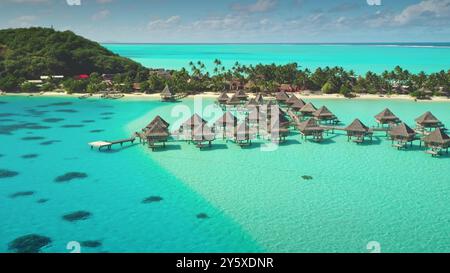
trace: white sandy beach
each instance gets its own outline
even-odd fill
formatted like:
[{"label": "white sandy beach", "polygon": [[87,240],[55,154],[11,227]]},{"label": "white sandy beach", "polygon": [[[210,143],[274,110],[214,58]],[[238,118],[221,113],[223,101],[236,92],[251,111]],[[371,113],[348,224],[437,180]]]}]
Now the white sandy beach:
[{"label": "white sandy beach", "polygon": [[[382,96],[374,94],[359,94],[351,100],[406,100],[413,101],[416,99],[408,95],[384,95]],[[45,92],[41,94],[37,93],[3,93],[3,95],[10,96],[32,96],[63,97],[79,97],[87,94],[82,93],[75,93],[69,94],[61,92]],[[310,99],[342,99],[347,100],[348,98],[338,94],[312,94],[301,92],[302,93],[297,92],[295,93],[289,93],[291,94],[295,94],[297,97],[305,100]],[[147,94],[141,93],[130,93],[124,95],[123,99],[160,99],[160,93]],[[188,96],[188,98],[214,98],[218,97],[221,93],[213,92],[203,92],[205,93],[194,95]],[[429,100],[418,100],[418,102],[450,102],[450,98],[444,97],[433,97]],[[100,98],[101,94],[96,94],[91,97],[94,98]],[[231,96],[235,93],[229,93],[229,96]],[[255,95],[250,95],[251,98]],[[274,98],[272,97],[266,97],[269,98]]]}]

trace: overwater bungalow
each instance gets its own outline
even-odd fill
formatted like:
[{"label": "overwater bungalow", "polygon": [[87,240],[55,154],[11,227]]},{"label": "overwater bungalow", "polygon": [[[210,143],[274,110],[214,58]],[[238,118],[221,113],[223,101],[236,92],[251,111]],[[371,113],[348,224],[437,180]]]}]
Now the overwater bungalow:
[{"label": "overwater bungalow", "polygon": [[220,96],[217,99],[218,103],[221,105],[222,105],[226,104],[229,99],[229,97],[227,93],[228,92],[222,92]]},{"label": "overwater bungalow", "polygon": [[239,91],[238,89],[234,95],[236,96],[237,100],[238,99],[241,101],[247,101],[248,97],[246,93],[245,94],[244,90],[240,89]]},{"label": "overwater bungalow", "polygon": [[418,129],[420,130],[424,130],[428,129],[430,130],[434,128],[443,128],[444,126],[441,122],[441,121],[436,118],[432,113],[428,111],[421,116],[416,119],[415,119],[417,126]]},{"label": "overwater bungalow", "polygon": [[437,128],[432,132],[423,138],[426,148],[427,146],[430,150],[426,151],[427,153],[433,155],[431,156],[436,156],[441,155],[441,154],[445,149],[447,154],[450,146],[450,138],[441,128]]},{"label": "overwater bungalow", "polygon": [[176,100],[175,93],[172,92],[168,85],[166,85],[164,89],[161,93],[160,96],[161,96],[161,100],[165,102],[172,102]]},{"label": "overwater bungalow", "polygon": [[201,117],[197,114],[194,114],[187,120],[183,123],[182,124],[180,128],[180,131],[193,131],[196,127],[207,124],[207,122]]},{"label": "overwater bungalow", "polygon": [[257,93],[256,98],[255,96],[255,100],[258,104],[259,105],[263,105],[264,103],[264,99],[262,94],[261,93]]},{"label": "overwater bungalow", "polygon": [[[412,147],[412,143],[416,138],[416,132],[406,124],[402,122],[402,123],[399,124],[391,128],[389,132],[389,135],[392,141],[394,147],[398,149],[406,148],[407,146],[408,141]],[[398,143],[393,143],[396,142]]]},{"label": "overwater bungalow", "polygon": [[306,105],[302,100],[298,100],[300,101],[297,101],[290,105],[290,109],[295,112],[298,113],[299,113],[302,108]]},{"label": "overwater bungalow", "polygon": [[226,103],[227,105],[236,106],[241,105],[242,102],[241,101],[236,95],[235,93],[231,98],[230,97]]},{"label": "overwater bungalow", "polygon": [[312,103],[308,103],[302,107],[299,111],[303,117],[311,117],[313,114],[317,109]]},{"label": "overwater bungalow", "polygon": [[[265,113],[268,124],[276,122],[279,122],[282,127],[288,127],[290,123],[289,119],[287,117],[287,113],[277,105],[273,105],[271,106],[266,108],[263,112]],[[272,126],[268,126],[269,129]]]},{"label": "overwater bungalow", "polygon": [[285,104],[289,98],[289,97],[285,91],[280,91],[276,93],[275,97],[277,102],[283,104]]},{"label": "overwater bungalow", "polygon": [[145,130],[152,128],[154,124],[159,123],[166,127],[167,128],[169,128],[170,124],[166,121],[160,116],[159,115],[155,117],[143,130],[143,131],[147,131]]},{"label": "overwater bungalow", "polygon": [[198,126],[192,131],[192,141],[196,146],[197,148],[201,149],[207,146],[211,147],[212,143],[215,139],[215,135],[212,128],[205,124]]},{"label": "overwater bungalow", "polygon": [[299,103],[304,105],[306,104],[303,100],[298,98],[293,94],[291,96],[286,102],[287,105],[290,106],[296,103]]},{"label": "overwater bungalow", "polygon": [[239,124],[239,125],[235,127],[234,136],[234,140],[238,145],[242,147],[251,145],[252,143],[251,141],[255,138],[255,134],[253,130],[251,128],[249,124],[249,123],[244,121]]},{"label": "overwater bungalow", "polygon": [[259,107],[259,104],[257,102],[254,98],[252,98],[245,104],[245,108],[248,109],[250,109],[254,107]]},{"label": "overwater bungalow", "polygon": [[320,122],[335,123],[339,122],[338,121],[337,117],[325,106],[322,106],[322,107],[313,112],[312,115],[314,117]]},{"label": "overwater bungalow", "polygon": [[306,141],[308,136],[312,136],[314,141],[322,141],[323,139],[323,135],[324,129],[320,127],[316,119],[314,118],[309,118],[309,119],[305,121],[300,123],[296,126],[303,138],[304,138]]},{"label": "overwater bungalow", "polygon": [[288,123],[284,123],[278,119],[274,121],[270,121],[269,120],[267,129],[269,138],[274,142],[280,143],[285,141],[286,137],[288,137],[289,133]]},{"label": "overwater bungalow", "polygon": [[152,127],[146,129],[143,135],[149,147],[150,148],[154,151],[157,147],[157,143],[162,143],[162,146],[165,147],[165,143],[167,142],[170,135],[168,131],[168,127],[162,122],[158,121],[156,121],[153,125]]},{"label": "overwater bungalow", "polygon": [[372,140],[373,132],[371,132],[369,128],[365,125],[358,119],[355,119],[350,125],[344,128],[345,131],[347,131],[348,141],[349,141],[353,138],[357,138],[354,140],[352,140],[356,143],[363,143],[366,137],[369,137],[371,141]]},{"label": "overwater bungalow", "polygon": [[375,116],[375,119],[378,124],[382,126],[386,124],[389,126],[397,124],[401,122],[401,120],[389,109],[387,108],[382,111],[382,112]]},{"label": "overwater bungalow", "polygon": [[227,112],[223,114],[220,118],[215,121],[214,124],[216,127],[221,129],[223,133],[223,139],[225,139],[227,132],[229,132],[237,126],[238,120],[231,112],[227,111]]}]

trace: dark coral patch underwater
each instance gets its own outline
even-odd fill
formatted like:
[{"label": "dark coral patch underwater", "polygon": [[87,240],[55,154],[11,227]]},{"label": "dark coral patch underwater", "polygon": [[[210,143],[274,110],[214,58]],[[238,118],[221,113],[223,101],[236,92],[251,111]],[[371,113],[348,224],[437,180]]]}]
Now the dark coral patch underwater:
[{"label": "dark coral patch underwater", "polygon": [[77,172],[69,172],[65,174],[57,177],[54,180],[55,182],[60,183],[68,182],[75,179],[84,179],[88,177],[89,176],[85,173]]},{"label": "dark coral patch underwater", "polygon": [[39,105],[38,107],[43,108],[51,107],[66,106],[74,104],[71,102],[58,102],[56,103],[52,103],[43,105]]},{"label": "dark coral patch underwater", "polygon": [[211,218],[205,213],[200,213],[195,216],[199,219],[206,219]]},{"label": "dark coral patch underwater", "polygon": [[80,244],[82,247],[91,248],[97,248],[101,246],[102,246],[102,242],[98,240],[87,240],[89,241],[84,241],[80,242]]},{"label": "dark coral patch underwater", "polygon": [[40,125],[36,123],[18,123],[16,124],[4,125],[0,126],[0,134],[6,135],[10,135],[14,132],[20,130],[26,130],[24,129],[33,130],[40,130],[49,129],[52,127],[44,126]]},{"label": "dark coral patch underwater", "polygon": [[89,131],[91,133],[97,133],[104,132],[104,130],[102,129],[98,129]]},{"label": "dark coral patch underwater", "polygon": [[57,123],[65,120],[62,118],[46,118],[48,119],[44,119],[43,122],[50,123]]},{"label": "dark coral patch underwater", "polygon": [[40,204],[41,204],[45,203],[49,201],[49,199],[41,198],[43,199],[38,199],[36,202]]},{"label": "dark coral patch underwater", "polygon": [[107,116],[109,115],[113,115],[116,113],[112,112],[104,112],[99,115]]},{"label": "dark coral patch underwater", "polygon": [[76,113],[79,111],[72,109],[59,109],[61,110],[57,110],[54,112],[67,113]]},{"label": "dark coral patch underwater", "polygon": [[62,142],[59,140],[51,140],[49,141],[41,142],[40,145],[44,146],[53,145],[51,144]]},{"label": "dark coral patch underwater", "polygon": [[303,178],[301,179],[307,180],[311,180],[314,178],[311,176],[305,175],[301,177]]},{"label": "dark coral patch underwater", "polygon": [[64,215],[62,217],[64,220],[69,222],[82,221],[86,220],[90,218],[92,214],[90,212],[84,211],[79,211],[71,213]]},{"label": "dark coral patch underwater", "polygon": [[21,156],[21,158],[26,159],[31,159],[36,158],[40,155],[36,154],[28,154]]},{"label": "dark coral patch underwater", "polygon": [[0,179],[5,178],[9,178],[14,177],[18,175],[19,175],[19,173],[14,171],[4,169],[0,169]]},{"label": "dark coral patch underwater", "polygon": [[72,125],[64,125],[60,127],[62,128],[81,128],[85,126],[83,125],[79,125],[76,124]]},{"label": "dark coral patch underwater", "polygon": [[141,202],[145,204],[150,203],[160,202],[164,199],[162,197],[158,196],[151,196],[147,198],[146,198]]},{"label": "dark coral patch underwater", "polygon": [[33,191],[20,191],[22,192],[17,192],[13,194],[9,195],[9,197],[13,199],[18,197],[22,197],[31,196],[35,194],[35,192]]},{"label": "dark coral patch underwater", "polygon": [[37,136],[34,136],[30,137],[25,137],[21,138],[21,140],[28,141],[40,140],[44,140],[46,138],[38,136]]},{"label": "dark coral patch underwater", "polygon": [[39,253],[43,247],[47,246],[47,245],[51,244],[52,240],[48,237],[35,234],[29,234],[31,235],[27,235],[16,238],[16,239],[9,243],[8,248],[11,251],[18,253]]},{"label": "dark coral patch underwater", "polygon": [[94,120],[84,120],[81,122],[86,123],[93,123],[96,121]]}]

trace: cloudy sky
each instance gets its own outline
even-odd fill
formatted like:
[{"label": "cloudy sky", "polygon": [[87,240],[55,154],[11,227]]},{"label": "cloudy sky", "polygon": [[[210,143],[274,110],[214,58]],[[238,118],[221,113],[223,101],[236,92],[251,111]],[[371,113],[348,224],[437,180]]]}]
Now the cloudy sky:
[{"label": "cloudy sky", "polygon": [[[0,0],[0,28],[39,26],[53,27],[59,30],[69,29],[79,34],[100,42],[194,43],[199,42],[215,43],[266,42],[270,43],[293,42],[305,43],[316,42],[450,42],[450,0],[52,0]],[[81,5],[68,5],[79,1]]]}]

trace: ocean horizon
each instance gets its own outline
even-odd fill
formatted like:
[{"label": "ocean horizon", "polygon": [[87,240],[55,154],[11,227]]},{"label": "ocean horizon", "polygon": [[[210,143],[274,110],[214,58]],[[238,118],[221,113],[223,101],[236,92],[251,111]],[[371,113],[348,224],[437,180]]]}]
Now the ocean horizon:
[{"label": "ocean horizon", "polygon": [[274,63],[279,65],[297,62],[301,68],[313,70],[319,68],[338,66],[355,71],[359,76],[369,72],[381,73],[386,70],[393,70],[397,65],[414,73],[424,72],[429,73],[438,72],[442,70],[447,71],[450,67],[450,42],[433,43],[429,42],[422,43],[225,43],[133,43],[102,43],[106,48],[122,56],[130,58],[150,68],[178,69],[189,68],[189,62],[202,61],[206,66],[206,71],[212,73],[214,69],[213,63],[215,59],[221,60],[223,65],[228,69],[238,62],[243,65],[270,64]]}]

